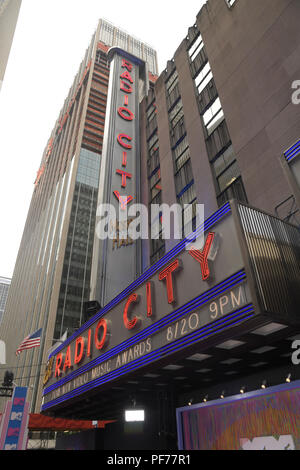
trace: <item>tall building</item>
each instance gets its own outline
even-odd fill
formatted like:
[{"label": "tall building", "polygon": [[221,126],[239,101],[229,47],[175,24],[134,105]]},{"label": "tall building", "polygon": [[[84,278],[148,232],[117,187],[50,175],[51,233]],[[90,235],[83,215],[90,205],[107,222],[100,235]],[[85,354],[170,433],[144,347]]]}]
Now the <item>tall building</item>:
[{"label": "tall building", "polygon": [[6,304],[9,290],[11,282],[11,279],[3,277],[0,277],[0,325],[4,314]]},{"label": "tall building", "polygon": [[[296,52],[300,42],[298,26],[299,4],[296,0],[234,1],[209,0],[199,12],[194,23],[157,80],[150,84],[149,91],[140,104],[140,201],[146,206],[163,203],[169,207],[176,203],[180,205],[183,220],[195,224],[196,204],[204,204],[204,224],[197,226],[195,234],[204,233],[203,244],[185,251],[186,241],[161,237],[141,241],[142,265],[133,282],[110,300],[101,305],[99,275],[92,277],[93,298],[98,300],[102,308],[51,354],[45,381],[42,411],[60,416],[94,417],[119,420],[107,433],[106,448],[116,448],[112,437],[118,433],[120,449],[177,447],[176,408],[192,403],[216,400],[222,395],[239,395],[241,389],[258,390],[263,382],[274,385],[283,384],[288,376],[294,381],[300,378],[299,368],[291,362],[292,343],[299,333],[300,234],[299,229],[299,108],[292,100],[292,85],[300,73]],[[134,406],[145,409],[146,418],[140,433],[135,429],[135,439],[131,443],[122,424],[124,410]],[[120,255],[118,267],[122,270],[122,256],[128,248],[117,241],[114,246]],[[158,232],[163,235],[163,225],[158,225]]]},{"label": "tall building", "polygon": [[[1,337],[6,339],[8,364],[18,367],[15,382],[34,386],[31,400],[33,409],[40,406],[43,374],[49,348],[66,333],[71,336],[86,320],[86,305],[90,298],[90,287],[94,244],[95,221],[98,197],[100,169],[105,139],[105,128],[111,121],[110,110],[111,102],[110,91],[113,72],[108,61],[108,49],[122,47],[130,57],[132,53],[142,70],[137,79],[135,96],[140,100],[148,87],[149,77],[152,81],[157,73],[157,57],[153,49],[110,23],[100,20],[50,137],[42,158],[34,185],[34,190],[14,271],[10,293],[8,298],[6,315],[1,326]],[[25,351],[17,360],[15,354],[19,343],[27,336],[42,328],[41,346],[39,350]]]},{"label": "tall building", "polygon": [[[20,250],[20,264],[27,277],[16,273],[16,282],[28,282],[30,264],[41,264],[43,276],[34,280],[47,295],[45,299],[33,293],[35,312],[47,312],[47,335],[58,339],[66,327],[73,328],[66,341],[51,350],[44,379],[42,412],[70,418],[117,419],[103,435],[101,442],[105,449],[171,449],[177,447],[176,408],[206,400],[217,400],[221,395],[259,389],[263,381],[275,385],[300,378],[300,370],[291,362],[292,342],[300,332],[299,312],[300,252],[299,212],[299,157],[300,153],[299,108],[292,100],[292,85],[300,74],[297,52],[300,42],[297,20],[300,10],[297,0],[234,1],[209,0],[203,7],[164,70],[157,79],[148,74],[144,59],[133,50],[124,50],[124,44],[116,44],[108,51],[98,42],[100,66],[111,64],[100,162],[87,164],[94,151],[94,110],[98,102],[95,84],[85,102],[88,120],[79,119],[72,125],[67,104],[44,158],[54,166],[57,147],[64,148],[59,136],[63,129],[70,131],[66,147],[70,161],[64,180],[57,177],[66,170],[62,162],[53,175],[53,181],[63,183],[72,196],[61,213],[70,215],[70,222],[49,203],[59,201],[61,187],[55,187],[56,197],[46,198],[46,168],[41,167],[36,189],[53,218],[44,240],[49,239],[50,258],[34,236],[25,238]],[[115,238],[99,240],[98,229],[104,215],[95,209],[108,201],[124,209],[139,201],[150,209],[154,204],[179,205],[183,237],[164,237],[165,212],[159,212],[156,220],[149,218],[149,232],[154,227],[155,237],[136,240],[121,238],[119,220]],[[124,409],[145,408],[145,422],[139,427],[123,426]],[[87,291],[86,298],[98,305],[91,317],[84,318],[84,310],[76,311],[76,295],[82,295],[84,286]],[[195,216],[197,204],[204,205],[204,221],[199,225]],[[81,180],[76,192],[76,178],[89,178],[89,193],[84,193]],[[40,224],[33,205],[26,224]],[[95,82],[94,75],[99,69],[96,63],[83,80]],[[187,242],[185,224],[193,228],[192,246]],[[77,138],[78,158],[71,160]],[[28,249],[28,270],[22,258]],[[40,321],[34,324],[35,329],[42,326]]]},{"label": "tall building", "polygon": [[17,22],[20,9],[21,5],[21,0],[0,0],[0,41],[1,45],[0,58],[0,90],[3,82],[9,56]]}]

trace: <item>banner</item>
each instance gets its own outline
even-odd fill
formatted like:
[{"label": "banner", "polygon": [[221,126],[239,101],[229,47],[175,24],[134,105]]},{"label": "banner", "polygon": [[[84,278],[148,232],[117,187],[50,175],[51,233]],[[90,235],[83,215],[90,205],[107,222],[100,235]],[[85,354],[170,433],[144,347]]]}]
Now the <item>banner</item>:
[{"label": "banner", "polygon": [[2,417],[0,428],[0,450],[25,450],[27,445],[28,426],[29,416],[29,404],[26,400],[27,396],[27,387],[15,387],[13,395],[11,400],[7,402],[4,414]]},{"label": "banner", "polygon": [[300,450],[300,381],[286,385],[286,384],[264,390],[248,393],[242,399],[241,395],[223,400],[219,400],[187,407],[177,410],[177,419],[179,446],[180,450]]}]

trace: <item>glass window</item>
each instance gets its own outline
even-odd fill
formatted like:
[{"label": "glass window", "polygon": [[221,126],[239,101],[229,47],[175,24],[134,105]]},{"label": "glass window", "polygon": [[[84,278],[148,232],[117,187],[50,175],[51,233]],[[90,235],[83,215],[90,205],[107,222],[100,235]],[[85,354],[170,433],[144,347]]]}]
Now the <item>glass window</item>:
[{"label": "glass window", "polygon": [[219,123],[224,117],[224,114],[221,105],[220,99],[218,97],[213,103],[206,111],[203,116],[203,121],[209,135],[210,135]]},{"label": "glass window", "polygon": [[230,145],[230,147],[214,161],[213,166],[217,177],[235,160],[235,156],[234,151],[232,145]]},{"label": "glass window", "polygon": [[240,172],[238,166],[237,161],[234,161],[217,179],[218,185],[221,193],[223,191],[229,186],[240,176]]},{"label": "glass window", "polygon": [[190,159],[188,159],[178,172],[175,175],[175,183],[176,193],[179,194],[193,179],[193,177],[191,163]]},{"label": "glass window", "polygon": [[211,64],[207,63],[197,76],[195,79],[195,83],[199,94],[201,93],[212,79],[213,77],[213,75],[211,71],[210,65]]},{"label": "glass window", "polygon": [[191,61],[195,60],[194,59],[204,46],[203,40],[201,34],[200,34],[195,41],[188,51]]},{"label": "glass window", "polygon": [[184,204],[190,204],[196,197],[194,185],[192,180],[190,186],[188,186],[186,190],[182,193],[178,199],[179,204],[181,204],[183,208]]},{"label": "glass window", "polygon": [[167,81],[166,84],[166,89],[168,94],[170,94],[174,88],[175,88],[178,83],[178,75],[176,70],[175,70]]},{"label": "glass window", "polygon": [[169,117],[170,123],[172,128],[174,128],[184,114],[183,112],[183,108],[181,99],[178,100],[178,101],[169,113]]},{"label": "glass window", "polygon": [[231,8],[234,4],[236,0],[225,0],[226,3],[229,8]]}]

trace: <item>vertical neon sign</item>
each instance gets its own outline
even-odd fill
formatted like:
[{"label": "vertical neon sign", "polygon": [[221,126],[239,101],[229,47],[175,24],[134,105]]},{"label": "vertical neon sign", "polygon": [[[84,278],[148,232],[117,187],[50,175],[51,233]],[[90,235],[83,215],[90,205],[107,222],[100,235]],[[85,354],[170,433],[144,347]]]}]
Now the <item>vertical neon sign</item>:
[{"label": "vertical neon sign", "polygon": [[[93,281],[95,292],[91,294],[100,301],[101,305],[105,305],[129,285],[141,273],[141,240],[131,240],[128,229],[133,218],[128,213],[131,207],[140,201],[139,120],[139,94],[145,70],[145,65],[143,61],[119,48],[115,47],[109,50],[108,57],[110,64],[109,92],[108,96],[99,187],[98,204],[109,205],[114,208],[115,212],[106,224],[109,228],[109,238],[99,241],[98,267],[96,273],[98,278]],[[101,222],[109,218],[103,212]]]}]

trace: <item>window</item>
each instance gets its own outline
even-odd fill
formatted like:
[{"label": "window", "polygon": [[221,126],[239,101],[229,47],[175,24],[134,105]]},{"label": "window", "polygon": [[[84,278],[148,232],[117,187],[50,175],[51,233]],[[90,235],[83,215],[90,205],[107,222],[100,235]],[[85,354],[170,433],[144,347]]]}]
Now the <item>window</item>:
[{"label": "window", "polygon": [[234,4],[236,0],[225,0],[226,3],[229,8],[233,8],[232,7]]},{"label": "window", "polygon": [[116,44],[123,49],[127,50],[128,48],[128,35],[125,33],[119,30],[116,30]]},{"label": "window", "polygon": [[236,161],[234,161],[229,167],[225,169],[225,170],[217,179],[218,185],[221,193],[223,191],[235,181],[240,175],[240,173],[238,165]]},{"label": "window", "polygon": [[188,51],[191,61],[193,61],[198,54],[202,49],[204,46],[204,45],[201,34],[200,34],[189,49]]},{"label": "window", "polygon": [[153,201],[161,190],[162,190],[161,185],[161,179],[160,168],[158,167],[155,172],[153,173],[149,179],[150,191],[150,200]]},{"label": "window", "polygon": [[148,125],[155,116],[156,114],[156,104],[153,102],[149,107],[146,112],[147,121]]},{"label": "window", "polygon": [[167,80],[166,85],[167,94],[169,95],[171,93],[178,83],[178,75],[176,69],[171,75],[169,79]]},{"label": "window", "polygon": [[191,163],[190,159],[188,159],[185,163],[175,175],[175,182],[176,194],[179,195],[182,191],[185,188],[193,181],[193,177]]},{"label": "window", "polygon": [[235,159],[234,151],[232,145],[230,145],[230,147],[222,154],[215,160],[213,164],[216,176],[219,177],[221,174]]},{"label": "window", "polygon": [[187,161],[190,157],[190,153],[189,148],[188,146],[182,153],[175,161],[175,171],[181,170],[180,169]]},{"label": "window", "polygon": [[213,103],[206,111],[203,116],[203,121],[207,131],[209,135],[210,135],[219,123],[224,117],[224,114],[221,105],[220,99],[218,97]]},{"label": "window", "polygon": [[182,102],[180,98],[178,101],[169,113],[169,117],[171,128],[173,129],[183,116],[184,115],[183,110]]},{"label": "window", "polygon": [[213,78],[213,74],[212,74],[209,62],[207,62],[207,63],[200,72],[195,79],[195,84],[198,90],[199,95],[205,88],[212,79]]}]

